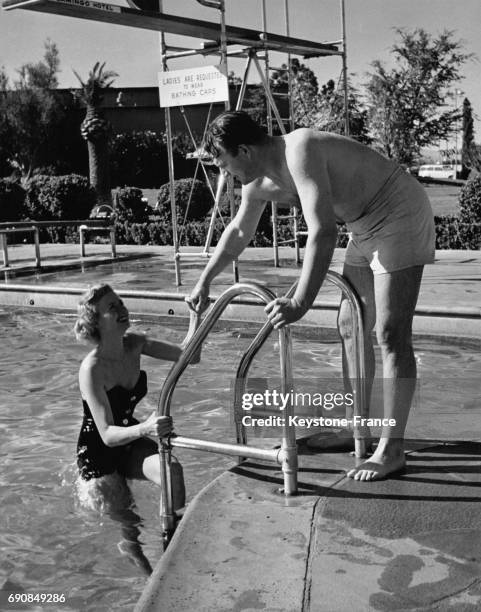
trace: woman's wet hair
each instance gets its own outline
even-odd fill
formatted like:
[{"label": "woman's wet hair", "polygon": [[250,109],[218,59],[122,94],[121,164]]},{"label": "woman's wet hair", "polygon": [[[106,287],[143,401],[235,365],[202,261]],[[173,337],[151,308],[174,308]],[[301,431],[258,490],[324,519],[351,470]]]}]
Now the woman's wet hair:
[{"label": "woman's wet hair", "polygon": [[97,307],[100,300],[107,294],[114,291],[109,284],[100,284],[92,287],[83,295],[78,305],[78,317],[74,326],[74,330],[77,340],[86,340],[95,343],[100,342],[100,334],[98,325],[99,315]]},{"label": "woman's wet hair", "polygon": [[266,140],[267,135],[263,128],[252,119],[249,114],[243,111],[230,111],[219,114],[209,126],[205,137],[204,148],[205,152],[212,158],[218,157],[220,153],[219,145],[232,155],[237,155],[239,145],[256,145],[261,144]]}]

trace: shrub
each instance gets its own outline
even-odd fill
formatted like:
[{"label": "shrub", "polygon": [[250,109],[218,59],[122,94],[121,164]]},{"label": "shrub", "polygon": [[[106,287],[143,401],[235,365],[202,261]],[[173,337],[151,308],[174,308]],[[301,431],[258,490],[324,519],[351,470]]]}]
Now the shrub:
[{"label": "shrub", "polygon": [[87,178],[81,175],[71,174],[62,176],[51,176],[41,175],[35,176],[28,182],[25,205],[30,218],[34,220],[42,220],[57,219],[61,220],[80,219],[87,219],[96,201],[95,190],[90,186]]},{"label": "shrub", "polygon": [[461,189],[459,200],[459,206],[460,210],[459,215],[460,221],[467,223],[481,222],[481,175],[476,175],[468,181]]},{"label": "shrub", "polygon": [[[196,179],[188,178],[183,179],[179,179],[174,182],[174,190],[177,212],[177,219],[179,224],[183,223],[187,208],[189,206],[187,220],[204,220],[210,210],[213,206],[213,199],[210,190],[204,182]],[[162,216],[170,217],[170,183],[166,183],[160,188],[157,199],[157,212]]]},{"label": "shrub", "polygon": [[147,222],[149,215],[152,211],[149,205],[142,200],[143,195],[141,190],[135,187],[125,187],[121,188],[117,188],[114,193],[115,211],[119,222],[125,222],[125,221],[137,223]]},{"label": "shrub", "polygon": [[478,250],[481,246],[481,225],[479,223],[470,223],[461,221],[459,217],[451,215],[445,216],[435,216],[436,244],[436,249],[467,249]]},{"label": "shrub", "polygon": [[0,179],[0,222],[22,220],[25,216],[25,208],[24,204],[25,200],[25,191],[20,184],[9,179]]}]

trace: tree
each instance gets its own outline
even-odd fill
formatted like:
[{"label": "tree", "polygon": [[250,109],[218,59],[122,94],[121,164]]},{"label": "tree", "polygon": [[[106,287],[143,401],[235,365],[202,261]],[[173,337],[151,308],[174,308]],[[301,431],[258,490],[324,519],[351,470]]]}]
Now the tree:
[{"label": "tree", "polygon": [[[340,134],[345,134],[345,114],[344,93],[343,89],[336,86],[335,81],[331,79],[319,89],[318,81],[312,70],[295,58],[291,62],[291,92],[293,101],[294,123],[295,127],[308,127]],[[367,125],[367,112],[359,102],[359,93],[349,83],[348,90],[349,136],[365,143],[370,143]],[[288,71],[287,64],[282,64],[281,70],[274,72],[271,78],[271,86],[274,91],[288,92]]]},{"label": "tree", "polygon": [[[344,89],[337,87],[334,81],[331,78],[327,83],[322,86],[319,96],[319,102],[317,116],[314,124],[317,129],[334,133],[345,135],[345,110]],[[371,142],[368,130],[368,116],[367,109],[363,108],[358,91],[348,82],[348,99],[349,136],[354,139],[367,144]]]},{"label": "tree", "polygon": [[371,132],[378,145],[387,156],[406,164],[412,164],[419,155],[421,147],[432,145],[445,138],[451,133],[457,116],[456,110],[443,110],[449,87],[461,80],[460,68],[472,55],[462,52],[462,42],[453,39],[453,32],[445,31],[437,37],[433,37],[423,29],[416,29],[411,32],[401,29],[395,29],[401,41],[393,45],[391,51],[395,67],[387,69],[378,59],[372,65],[374,70],[366,84]]},{"label": "tree", "polygon": [[[317,116],[319,109],[319,90],[318,81],[313,71],[307,66],[300,62],[298,58],[292,58],[290,64],[291,93],[294,123],[295,127],[315,127]],[[272,73],[270,80],[271,87],[274,92],[287,94],[289,81],[289,68],[287,64],[282,64],[281,69]]]},{"label": "tree", "polygon": [[481,170],[481,158],[480,156],[474,140],[474,127],[472,107],[468,98],[465,98],[463,102],[462,125],[462,149],[461,153],[462,163],[462,172],[461,177],[466,179],[469,174],[469,171],[473,168],[479,171]]},{"label": "tree", "polygon": [[103,91],[111,86],[118,74],[112,71],[104,71],[105,63],[96,62],[85,83],[74,70],[74,73],[81,85],[79,96],[80,100],[86,105],[86,113],[85,118],[81,125],[81,133],[88,146],[89,164],[89,174],[90,182],[97,194],[97,205],[103,204],[112,205],[110,186],[109,155],[111,125],[102,115],[100,105],[103,99]]},{"label": "tree", "polygon": [[14,84],[14,88],[10,90],[7,76],[3,68],[0,74],[0,153],[10,166],[14,168],[25,183],[48,155],[49,144],[52,134],[63,118],[63,111],[53,91],[57,85],[57,76],[60,64],[57,46],[48,39],[45,44],[44,60],[34,64],[25,64],[17,71],[19,78]]}]

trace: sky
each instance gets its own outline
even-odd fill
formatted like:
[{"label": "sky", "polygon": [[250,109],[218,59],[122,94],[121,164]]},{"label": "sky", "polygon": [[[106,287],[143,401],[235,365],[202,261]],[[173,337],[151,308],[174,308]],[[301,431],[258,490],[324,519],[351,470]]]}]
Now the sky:
[{"label": "sky", "polygon": [[[156,86],[160,65],[159,38],[157,32],[17,9],[10,11],[0,10],[0,63],[13,78],[17,67],[26,62],[36,62],[42,57],[44,41],[49,38],[58,45],[61,64],[60,87],[77,87],[77,81],[71,70],[76,70],[83,78],[97,61],[105,61],[108,69],[115,70],[119,75],[115,83],[116,87]],[[471,101],[475,114],[480,116],[475,122],[476,140],[481,142],[481,38],[478,31],[481,20],[481,3],[476,0],[353,0],[345,0],[348,73],[355,73],[354,82],[358,85],[364,83],[372,61],[378,59],[389,64],[389,51],[396,38],[394,28],[423,28],[435,36],[446,29],[454,31],[456,39],[463,40],[466,52],[475,54],[475,58],[467,63],[462,70],[464,78],[456,87],[462,94],[458,96],[459,104],[465,96]],[[289,0],[290,24],[291,36],[321,42],[339,40],[341,36],[340,0]],[[262,0],[226,0],[226,24],[262,30]],[[163,0],[163,9],[165,13],[218,22],[218,11],[200,6],[196,0]],[[337,81],[341,72],[341,61],[339,57],[306,60],[322,84],[330,78]],[[266,0],[267,16],[267,31],[284,34],[284,0]],[[170,69],[177,69],[216,63],[216,57],[204,58],[193,58],[170,61]],[[167,40],[170,44],[197,47],[201,39],[168,35]],[[228,69],[241,74],[245,61],[231,59]],[[271,64],[278,65],[286,60],[284,55],[271,54]],[[112,4],[127,5],[125,0],[110,0]],[[446,102],[454,105],[454,98]]]}]

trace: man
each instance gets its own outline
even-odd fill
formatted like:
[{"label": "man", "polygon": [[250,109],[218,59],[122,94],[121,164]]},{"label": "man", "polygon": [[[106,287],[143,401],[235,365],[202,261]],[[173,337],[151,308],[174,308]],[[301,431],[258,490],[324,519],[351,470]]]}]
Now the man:
[{"label": "man", "polygon": [[[205,148],[222,172],[230,173],[242,183],[242,200],[238,212],[223,234],[213,255],[192,292],[189,300],[198,312],[206,307],[211,282],[228,264],[239,256],[252,239],[266,202],[272,201],[301,206],[308,229],[303,265],[297,289],[292,299],[280,298],[274,300],[265,308],[269,319],[276,329],[300,319],[314,302],[332,258],[337,236],[336,222],[345,222],[351,234],[345,257],[343,274],[357,292],[362,302],[365,332],[366,385],[369,393],[374,375],[374,356],[371,335],[374,324],[382,356],[384,388],[384,418],[396,420],[396,427],[383,427],[378,447],[368,461],[347,473],[356,480],[374,480],[402,470],[405,465],[403,437],[415,385],[416,365],[411,342],[413,317],[424,265],[434,261],[434,227],[432,210],[426,195],[420,184],[395,163],[356,141],[338,135],[302,128],[283,136],[269,136],[244,112],[226,112],[217,117],[208,129]],[[340,307],[338,324],[343,346],[343,363],[346,379],[353,370],[352,324],[349,304],[343,299]]]}]

